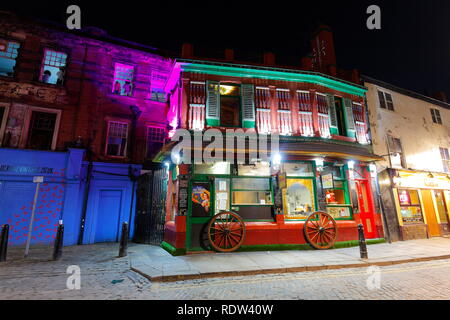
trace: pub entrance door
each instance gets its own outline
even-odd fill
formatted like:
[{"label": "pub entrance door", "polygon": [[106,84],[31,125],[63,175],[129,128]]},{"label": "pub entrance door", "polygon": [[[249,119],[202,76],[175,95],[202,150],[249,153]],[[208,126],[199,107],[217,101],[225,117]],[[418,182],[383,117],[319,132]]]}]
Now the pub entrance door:
[{"label": "pub entrance door", "polygon": [[364,179],[359,179],[355,181],[357,191],[359,210],[360,208],[360,218],[364,227],[364,234],[367,239],[372,239],[377,237],[377,233],[374,215],[374,207],[369,185],[368,180]]}]

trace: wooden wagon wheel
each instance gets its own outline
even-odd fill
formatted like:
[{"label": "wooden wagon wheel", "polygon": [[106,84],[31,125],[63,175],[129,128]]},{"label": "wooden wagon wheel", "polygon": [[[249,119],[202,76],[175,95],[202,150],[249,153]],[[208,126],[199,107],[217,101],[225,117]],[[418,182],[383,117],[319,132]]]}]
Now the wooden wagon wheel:
[{"label": "wooden wagon wheel", "polygon": [[337,226],[335,221],[332,216],[327,213],[318,211],[320,212],[315,212],[310,215],[305,222],[304,229],[304,234],[306,239],[311,246],[317,249],[327,249],[331,248],[334,244],[336,240],[337,236]]},{"label": "wooden wagon wheel", "polygon": [[232,252],[236,250],[241,246],[245,239],[246,229],[244,221],[238,214],[228,211],[222,211],[214,216],[210,221],[208,225],[208,238],[211,245],[214,249],[220,252]]}]

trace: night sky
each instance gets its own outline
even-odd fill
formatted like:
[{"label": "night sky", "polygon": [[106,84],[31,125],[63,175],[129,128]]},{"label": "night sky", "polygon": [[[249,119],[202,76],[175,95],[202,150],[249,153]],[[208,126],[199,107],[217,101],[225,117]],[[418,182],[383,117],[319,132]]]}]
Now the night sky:
[{"label": "night sky", "polygon": [[[178,53],[183,42],[192,42],[195,48],[204,48],[197,53],[213,56],[226,47],[235,49],[235,59],[257,59],[265,51],[276,52],[278,64],[285,65],[299,65],[301,57],[310,51],[310,34],[318,24],[324,23],[333,28],[338,67],[345,69],[360,68],[361,73],[386,82],[424,94],[429,94],[444,90],[450,99],[450,0],[408,1],[370,1],[362,0],[318,1],[209,1],[205,2],[187,1],[122,1],[27,1],[15,0],[0,4],[1,9],[65,24],[67,5],[78,4],[82,12],[82,26],[90,25],[104,29],[111,35]],[[382,14],[382,30],[368,30],[366,26],[366,8],[372,4],[380,5]]]}]

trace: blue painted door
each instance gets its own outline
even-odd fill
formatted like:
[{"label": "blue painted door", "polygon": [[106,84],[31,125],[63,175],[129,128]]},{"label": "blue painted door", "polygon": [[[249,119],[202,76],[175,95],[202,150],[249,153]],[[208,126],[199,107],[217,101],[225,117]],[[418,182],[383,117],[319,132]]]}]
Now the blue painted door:
[{"label": "blue painted door", "polygon": [[122,191],[118,190],[100,190],[99,195],[99,204],[97,213],[97,217],[95,235],[95,242],[113,242],[118,241],[119,235],[120,215],[122,204]]}]

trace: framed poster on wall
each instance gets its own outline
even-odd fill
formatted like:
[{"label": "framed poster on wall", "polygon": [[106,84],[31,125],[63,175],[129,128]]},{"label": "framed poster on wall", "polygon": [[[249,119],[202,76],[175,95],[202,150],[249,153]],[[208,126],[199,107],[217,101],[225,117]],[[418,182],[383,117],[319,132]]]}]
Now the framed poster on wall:
[{"label": "framed poster on wall", "polygon": [[325,174],[321,176],[322,181],[322,185],[324,189],[332,189],[334,188],[333,175],[332,173],[328,173],[330,174]]}]

